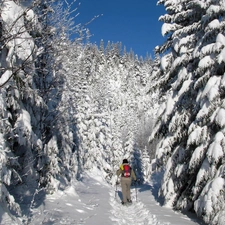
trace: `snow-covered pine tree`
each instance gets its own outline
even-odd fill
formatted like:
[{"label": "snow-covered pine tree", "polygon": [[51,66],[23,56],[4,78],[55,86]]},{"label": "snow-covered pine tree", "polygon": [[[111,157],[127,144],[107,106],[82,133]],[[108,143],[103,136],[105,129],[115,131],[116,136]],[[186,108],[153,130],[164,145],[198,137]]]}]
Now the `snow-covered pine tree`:
[{"label": "snow-covered pine tree", "polygon": [[157,132],[153,132],[153,137],[156,133],[164,135],[158,147],[156,156],[158,165],[165,170],[164,177],[162,182],[161,193],[164,198],[166,203],[170,204],[179,209],[194,209],[198,215],[201,215],[207,223],[214,224],[221,224],[221,218],[224,218],[224,205],[223,201],[219,201],[220,197],[224,198],[224,180],[223,176],[224,160],[224,126],[222,117],[224,90],[223,86],[224,74],[223,48],[224,42],[223,29],[224,1],[177,1],[163,0],[158,2],[164,5],[168,13],[160,18],[164,23],[162,29],[163,34],[168,34],[167,40],[163,46],[159,48],[159,52],[166,52],[161,61],[161,90],[167,93],[169,97],[160,109],[158,122],[155,128]]},{"label": "snow-covered pine tree", "polygon": [[[26,1],[15,3],[15,1],[3,1],[1,4],[1,60],[1,97],[2,113],[1,136],[2,140],[1,180],[4,181],[1,185],[1,196],[4,203],[3,207],[9,212],[7,208],[15,214],[20,215],[19,205],[14,202],[25,203],[27,207],[31,207],[28,194],[25,199],[22,195],[29,193],[31,198],[34,193],[38,193],[40,186],[53,188],[56,183],[52,182],[59,174],[64,172],[68,161],[64,160],[61,148],[63,144],[63,139],[60,146],[58,141],[59,133],[50,130],[50,123],[56,131],[56,125],[60,127],[58,122],[63,120],[58,120],[54,117],[59,115],[56,109],[52,110],[57,104],[57,98],[62,94],[58,91],[62,84],[62,76],[57,72],[60,62],[59,57],[56,61],[55,56],[60,51],[51,45],[53,40],[59,44],[66,41],[61,39],[55,34],[56,30],[47,23],[45,16],[51,14],[52,9],[50,5],[53,1],[46,3],[37,0],[32,2]],[[70,151],[66,158],[70,157],[74,142],[70,145]],[[68,132],[69,141],[73,141],[70,130]],[[27,187],[30,192],[25,192]],[[59,162],[64,162],[64,165],[60,164]],[[13,195],[17,197],[14,201]]]},{"label": "snow-covered pine tree", "polygon": [[[40,1],[36,8],[42,27],[42,32],[40,38],[36,39],[35,38],[37,45],[41,45],[43,50],[36,61],[37,73],[36,80],[36,85],[44,100],[46,108],[39,111],[41,128],[40,127],[41,137],[44,147],[39,153],[39,157],[37,166],[40,173],[40,185],[47,188],[52,191],[56,191],[58,187],[67,184],[77,171],[76,158],[74,155],[74,134],[72,130],[75,121],[73,117],[71,117],[71,112],[73,109],[65,100],[64,104],[61,99],[66,100],[64,91],[67,86],[65,71],[69,68],[68,58],[70,55],[70,47],[69,34],[74,27],[74,25],[71,21],[70,7],[65,9],[63,3],[53,0],[48,2],[44,1]],[[61,184],[57,181],[59,178],[65,181]],[[56,166],[58,169],[51,168]],[[57,14],[53,13],[57,10]],[[44,155],[48,155],[47,159]]]},{"label": "snow-covered pine tree", "polygon": [[40,29],[38,21],[33,9],[24,7],[12,1],[3,1],[1,5],[1,64],[1,78],[0,82],[1,86],[2,114],[1,123],[2,151],[3,155],[1,167],[1,180],[4,181],[1,185],[1,196],[4,208],[9,208],[6,211],[17,215],[21,213],[19,205],[14,203],[15,198],[13,196],[22,184],[28,185],[31,180],[34,181],[30,187],[30,193],[32,193],[37,185],[37,174],[35,170],[35,155],[38,150],[42,148],[42,143],[39,138],[36,126],[39,120],[39,115],[35,113],[43,104],[43,100],[35,90],[35,85],[33,81],[35,74],[35,65],[34,61],[39,53],[39,50],[34,41],[34,36],[38,35]]},{"label": "snow-covered pine tree", "polygon": [[142,162],[142,166],[143,174],[144,181],[147,181],[148,182],[150,178],[151,172],[152,172],[151,169],[151,159],[149,153],[149,151],[147,147],[145,147],[141,152],[141,157],[140,157]]},{"label": "snow-covered pine tree", "polygon": [[[223,224],[225,219],[225,212],[224,214],[225,204],[224,202],[225,198],[224,190],[225,180],[224,174],[225,164],[224,156],[225,156],[225,135],[223,114],[225,111],[224,93],[225,95],[224,74],[225,59],[224,56],[225,41],[224,24],[224,15],[225,11],[224,6],[224,1],[211,1],[204,6],[205,12],[201,22],[202,27],[204,34],[195,49],[194,54],[194,58],[199,58],[199,62],[196,71],[196,80],[194,88],[198,91],[196,102],[200,106],[195,119],[192,123],[188,131],[189,135],[188,142],[189,145],[197,145],[197,146],[190,160],[189,169],[192,172],[200,167],[195,182],[193,189],[193,200],[195,200],[194,208],[198,215],[202,216],[207,223],[214,224]],[[198,129],[201,133],[200,137],[198,134]]]},{"label": "snow-covered pine tree", "polygon": [[110,131],[108,124],[109,118],[107,115],[107,106],[104,105],[105,100],[100,90],[104,91],[103,84],[99,82],[99,73],[98,69],[101,68],[102,60],[97,48],[89,44],[84,46],[79,58],[73,58],[71,59],[78,62],[77,66],[73,68],[73,73],[77,75],[70,79],[77,88],[74,88],[75,94],[72,98],[75,104],[76,112],[75,116],[76,118],[76,129],[80,168],[81,170],[85,169],[88,170],[94,167],[98,168],[102,171],[104,178],[108,176],[109,171],[111,170],[109,165],[111,140]]},{"label": "snow-covered pine tree", "polygon": [[[76,104],[73,95],[73,79],[70,78],[73,77],[74,69],[78,66],[76,62],[83,49],[80,43],[80,37],[76,34],[81,32],[81,25],[75,25],[74,22],[75,18],[72,13],[78,9],[76,8],[73,9],[75,1],[65,7],[63,1],[53,5],[53,11],[57,11],[57,14],[52,14],[50,18],[51,24],[55,29],[52,35],[53,41],[54,62],[53,66],[54,82],[56,86],[57,93],[50,99],[56,103],[56,107],[49,109],[52,109],[55,116],[52,122],[52,129],[53,139],[55,134],[57,139],[58,153],[57,157],[58,159],[58,165],[60,168],[60,172],[55,176],[60,178],[61,181],[60,186],[66,185],[70,182],[72,178],[76,177],[79,171],[78,158],[78,153],[76,143],[77,139],[76,132],[77,129],[76,124]],[[76,36],[74,42],[70,42],[72,34]],[[62,173],[62,176],[58,175]]]}]

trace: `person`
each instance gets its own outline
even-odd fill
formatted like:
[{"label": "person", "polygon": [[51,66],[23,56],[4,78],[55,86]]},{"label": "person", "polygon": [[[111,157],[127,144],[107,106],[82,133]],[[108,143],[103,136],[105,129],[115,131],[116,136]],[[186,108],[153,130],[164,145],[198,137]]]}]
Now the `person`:
[{"label": "person", "polygon": [[122,165],[120,167],[117,171],[116,173],[118,177],[121,175],[121,180],[122,196],[123,196],[122,203],[123,205],[128,203],[132,203],[130,191],[130,185],[131,187],[132,178],[136,183],[136,176],[133,170],[130,166],[127,159],[123,159]]}]

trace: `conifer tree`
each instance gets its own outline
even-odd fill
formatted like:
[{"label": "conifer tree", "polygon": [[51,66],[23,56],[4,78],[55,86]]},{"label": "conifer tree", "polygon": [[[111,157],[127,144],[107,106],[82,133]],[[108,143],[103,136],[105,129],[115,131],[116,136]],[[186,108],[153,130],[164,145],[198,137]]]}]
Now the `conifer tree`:
[{"label": "conifer tree", "polygon": [[[35,162],[34,152],[42,147],[42,143],[38,136],[37,130],[33,128],[38,122],[39,115],[33,111],[42,105],[43,101],[36,91],[34,90],[35,86],[33,78],[35,75],[35,60],[39,52],[38,48],[34,41],[34,36],[38,35],[40,25],[36,20],[36,16],[33,10],[24,8],[12,1],[3,1],[1,8],[1,49],[0,49],[2,58],[1,63],[1,80],[0,78],[2,111],[1,118],[1,133],[2,147],[1,151],[3,155],[1,166],[1,195],[3,207],[7,208],[15,215],[21,215],[19,204],[15,203],[18,199],[13,198],[13,193],[8,192],[11,186],[16,187],[28,181],[30,176],[36,180],[37,174],[34,168],[34,160]],[[33,191],[31,187],[31,192]]]},{"label": "conifer tree", "polygon": [[[169,95],[165,103],[161,106],[158,119],[153,136],[157,133],[163,135],[156,153],[157,161],[157,165],[165,169],[164,177],[162,182],[161,195],[165,198],[165,202],[173,206],[178,209],[194,209],[198,215],[201,215],[207,223],[214,224],[221,224],[218,215],[223,216],[224,204],[216,200],[218,197],[224,183],[223,175],[222,171],[224,166],[223,155],[223,123],[220,116],[223,109],[223,70],[221,69],[224,65],[222,53],[223,45],[222,19],[224,14],[223,5],[223,1],[171,1],[164,0],[157,2],[166,6],[167,14],[160,18],[164,22],[162,30],[168,37],[164,45],[157,50],[161,53],[167,52],[161,59],[160,66],[160,90]],[[212,186],[218,184],[216,191]]]},{"label": "conifer tree", "polygon": [[[2,122],[1,127],[2,153],[3,155],[0,168],[1,172],[1,180],[4,181],[1,185],[1,197],[4,203],[3,207],[8,208],[10,212],[16,215],[21,215],[19,204],[21,204],[30,196],[22,197],[26,193],[35,194],[42,190],[41,187],[50,191],[55,191],[58,187],[58,183],[54,180],[59,178],[60,174],[65,171],[66,165],[61,162],[70,155],[74,144],[70,145],[70,153],[61,150],[66,138],[58,142],[59,134],[56,130],[59,125],[59,117],[58,108],[59,99],[61,96],[62,75],[59,71],[60,65],[60,59],[55,57],[60,52],[59,49],[64,43],[63,36],[59,36],[52,22],[47,20],[52,12],[52,4],[55,1],[34,1],[28,5],[23,2],[3,1],[1,11],[1,50],[2,61],[1,62],[1,77],[0,81],[1,87]],[[58,43],[59,48],[57,50],[53,43]],[[28,209],[31,203],[26,202]],[[71,160],[69,165],[75,165]],[[69,129],[67,136],[71,134]],[[74,140],[70,138],[70,144]],[[68,181],[71,176],[67,176]],[[29,188],[29,192],[24,191]],[[66,150],[68,146],[64,146]],[[14,191],[9,192],[9,189]]]}]

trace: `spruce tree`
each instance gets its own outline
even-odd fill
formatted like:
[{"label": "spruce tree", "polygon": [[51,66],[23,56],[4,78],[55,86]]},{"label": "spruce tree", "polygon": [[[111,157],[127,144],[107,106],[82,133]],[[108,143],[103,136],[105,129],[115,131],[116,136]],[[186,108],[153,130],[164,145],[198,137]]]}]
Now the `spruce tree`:
[{"label": "spruce tree", "polygon": [[[222,171],[224,166],[223,139],[224,132],[223,127],[223,123],[220,116],[223,109],[223,69],[224,65],[222,53],[223,49],[223,19],[224,12],[223,1],[162,1],[157,2],[164,5],[168,13],[160,18],[164,22],[162,30],[163,34],[167,35],[167,40],[164,45],[156,50],[160,53],[166,52],[161,58],[160,71],[161,76],[159,80],[161,91],[169,96],[161,107],[154,134],[164,135],[158,146],[156,155],[157,159],[156,164],[165,170],[161,190],[161,194],[165,199],[165,203],[169,204],[178,209],[194,209],[198,215],[202,215],[206,222],[212,224],[219,224],[219,215],[223,216],[224,205],[220,200],[216,200],[220,195],[224,181]],[[213,187],[214,184],[219,184],[215,191]]]}]

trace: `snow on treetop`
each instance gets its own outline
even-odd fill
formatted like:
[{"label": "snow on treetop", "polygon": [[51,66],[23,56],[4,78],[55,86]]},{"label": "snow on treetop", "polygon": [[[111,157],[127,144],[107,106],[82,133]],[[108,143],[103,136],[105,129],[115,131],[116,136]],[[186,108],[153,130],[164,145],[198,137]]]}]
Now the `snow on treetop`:
[{"label": "snow on treetop", "polygon": [[220,143],[214,141],[209,147],[208,151],[207,152],[207,156],[210,163],[218,162],[219,159],[223,157],[223,150],[221,145],[220,144]]},{"label": "snow on treetop", "polygon": [[219,111],[218,111],[215,119],[217,124],[222,127],[224,127],[225,125],[225,115],[224,117],[225,113],[225,109],[224,108],[220,108]]},{"label": "snow on treetop", "polygon": [[208,24],[208,27],[211,29],[215,29],[220,28],[220,23],[218,19],[214,19],[213,21]]},{"label": "snow on treetop", "polygon": [[207,83],[205,87],[201,97],[207,96],[210,102],[211,101],[215,98],[215,97],[219,95],[219,86],[221,78],[222,77],[214,76],[210,78]]},{"label": "snow on treetop", "polygon": [[214,60],[213,60],[211,55],[208,55],[206,56],[202,59],[200,60],[199,65],[198,65],[200,69],[208,68],[209,67],[214,64]]},{"label": "snow on treetop", "polygon": [[191,159],[189,163],[189,168],[193,168],[192,167],[194,168],[196,164],[196,162],[200,162],[202,157],[204,153],[204,147],[205,146],[201,145],[195,149],[192,155]]},{"label": "snow on treetop", "polygon": [[194,207],[197,212],[201,213],[200,211],[207,213],[209,216],[212,212],[213,214],[213,205],[216,205],[217,202],[220,201],[219,195],[220,197],[220,191],[224,189],[224,185],[225,183],[223,178],[219,177],[217,177],[206,185],[203,190],[200,197],[199,198],[194,204]]},{"label": "snow on treetop", "polygon": [[169,64],[169,62],[170,54],[162,56],[160,65],[162,70],[164,71],[168,68]]},{"label": "snow on treetop", "polygon": [[162,36],[165,36],[166,35],[174,29],[174,25],[173,24],[165,23],[162,25],[161,32]]},{"label": "snow on treetop", "polygon": [[206,13],[209,15],[211,15],[219,13],[220,9],[221,6],[213,5],[212,5],[207,9]]},{"label": "snow on treetop", "polygon": [[27,21],[32,21],[36,23],[37,23],[38,19],[37,21],[37,16],[35,15],[33,10],[31,9],[29,9],[29,10],[25,12],[25,17]]},{"label": "snow on treetop", "polygon": [[190,133],[188,140],[187,141],[187,142],[188,145],[195,144],[201,143],[199,142],[202,140],[204,131],[204,126],[203,128],[198,126]]},{"label": "snow on treetop", "polygon": [[225,46],[225,36],[222,34],[220,33],[217,35],[216,42],[220,42],[221,43]]},{"label": "snow on treetop", "polygon": [[225,137],[223,133],[219,131],[215,136],[215,140],[216,142],[220,142],[224,140],[225,142]]},{"label": "snow on treetop", "polygon": [[201,55],[203,56],[207,54],[211,54],[213,51],[214,45],[216,44],[213,43],[211,44],[209,44],[205,46],[201,49]]}]

